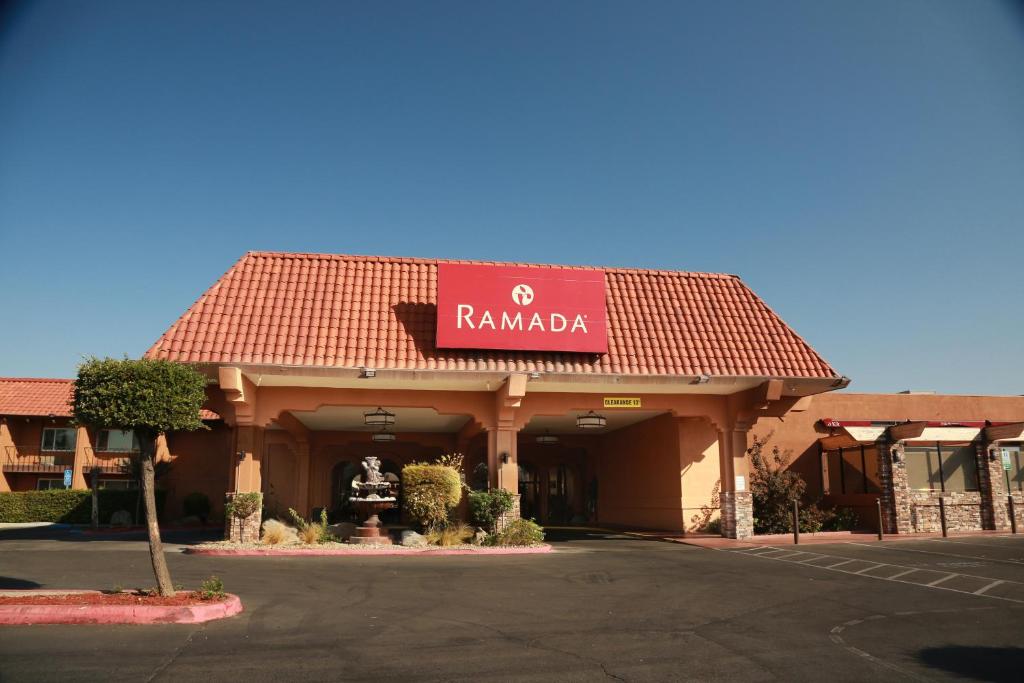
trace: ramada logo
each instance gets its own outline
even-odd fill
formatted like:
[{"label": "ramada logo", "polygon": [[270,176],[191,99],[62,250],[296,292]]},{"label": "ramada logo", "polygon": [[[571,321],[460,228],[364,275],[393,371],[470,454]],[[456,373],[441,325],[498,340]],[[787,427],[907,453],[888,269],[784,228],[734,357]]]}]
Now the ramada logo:
[{"label": "ramada logo", "polygon": [[[566,332],[573,334],[580,330],[584,335],[589,333],[583,316],[577,313],[570,328],[568,318],[563,314],[552,312],[545,318],[535,312],[526,322],[521,311],[511,315],[506,311],[501,311],[498,323],[490,310],[485,310],[476,318],[474,306],[467,304],[457,304],[457,329],[463,329],[463,325],[472,330],[492,329],[528,331],[537,330],[557,333]],[[527,306],[534,301],[534,290],[527,284],[518,284],[512,288],[512,301],[520,306]]]},{"label": "ramada logo", "polygon": [[534,300],[534,292],[530,286],[523,284],[517,284],[512,291],[512,298],[515,303],[521,306],[529,305]]}]

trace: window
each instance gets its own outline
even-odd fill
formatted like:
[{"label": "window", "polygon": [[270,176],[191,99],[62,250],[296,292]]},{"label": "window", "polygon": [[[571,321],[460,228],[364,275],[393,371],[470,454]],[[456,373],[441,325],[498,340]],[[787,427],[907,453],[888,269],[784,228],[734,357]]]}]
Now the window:
[{"label": "window", "polygon": [[99,432],[97,439],[97,443],[96,450],[100,452],[131,452],[138,451],[138,442],[133,431],[127,431],[104,429]]},{"label": "window", "polygon": [[46,451],[74,451],[76,446],[76,430],[72,428],[46,428],[43,430],[41,450]]},{"label": "window", "polygon": [[932,446],[915,446],[905,448],[906,467],[909,487],[916,490],[949,491],[960,492],[978,490],[978,480],[976,460],[976,450],[974,444],[936,444]]},{"label": "window", "polygon": [[98,482],[98,489],[119,490],[135,490],[138,486],[137,481],[129,479],[100,479]]},{"label": "window", "polygon": [[64,489],[65,487],[62,479],[47,478],[47,479],[41,478],[37,480],[36,490]]},{"label": "window", "polygon": [[878,481],[878,452],[876,446],[854,446],[826,452],[828,475],[828,494],[839,494],[877,493],[880,489]]}]

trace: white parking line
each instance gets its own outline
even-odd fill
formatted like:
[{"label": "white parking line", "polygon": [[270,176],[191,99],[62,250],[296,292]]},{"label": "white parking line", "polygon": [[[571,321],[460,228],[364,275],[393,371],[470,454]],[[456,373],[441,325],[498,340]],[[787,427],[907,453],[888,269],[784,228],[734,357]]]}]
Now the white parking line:
[{"label": "white parking line", "polygon": [[896,579],[903,576],[908,575],[914,572],[919,571],[918,569],[910,569],[905,571],[904,571],[889,577],[887,577],[891,580]]},{"label": "white parking line", "polygon": [[[935,570],[888,563],[878,563],[870,560],[846,558],[822,554],[800,560],[786,559],[803,553],[799,552],[788,552],[783,549],[771,548],[784,554],[780,555],[771,552],[743,553],[744,555],[785,562],[791,564],[838,572],[850,575],[920,587],[946,591],[1020,604],[1024,604],[1024,599],[1013,598],[988,594],[989,590],[999,585],[1008,583],[1024,588],[1024,582],[996,579],[971,574],[940,572]],[[941,585],[957,577],[968,579],[987,581],[987,585],[979,589],[972,591]],[[927,571],[945,575],[928,583],[921,583],[900,578],[921,571]],[[890,576],[867,573],[884,567],[902,570]],[[872,566],[855,570],[840,568],[855,562],[863,562]],[[837,559],[842,561],[828,565],[809,564],[824,559]],[[772,546],[761,546],[766,549]]]},{"label": "white parking line", "polygon": [[[847,544],[861,547],[870,548],[876,550],[892,550],[902,552],[910,552],[960,558],[963,559],[971,559],[989,562],[1004,563],[1020,565],[1024,565],[1023,561],[970,555],[965,555],[953,553],[923,550],[901,547],[896,544],[888,544],[883,547],[868,544],[853,542]],[[936,541],[940,539],[924,539]]]},{"label": "white parking line", "polygon": [[982,595],[992,588],[998,585],[1005,583],[1005,580],[996,580],[978,590],[973,592],[976,595]]},{"label": "white parking line", "polygon": [[959,574],[949,574],[946,576],[938,579],[928,583],[924,585],[931,587],[938,586],[938,585],[955,577]]}]

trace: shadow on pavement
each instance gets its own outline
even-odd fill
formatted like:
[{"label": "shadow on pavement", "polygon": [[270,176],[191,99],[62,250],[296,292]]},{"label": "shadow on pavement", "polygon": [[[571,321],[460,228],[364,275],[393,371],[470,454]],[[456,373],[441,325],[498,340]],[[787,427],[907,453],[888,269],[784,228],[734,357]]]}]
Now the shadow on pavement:
[{"label": "shadow on pavement", "polygon": [[39,588],[42,586],[39,583],[32,581],[10,577],[0,576],[0,590],[23,590]]},{"label": "shadow on pavement", "polygon": [[939,669],[975,680],[996,682],[1021,680],[1021,672],[1024,667],[1024,648],[1010,647],[958,646],[944,646],[923,649],[918,654],[919,659],[930,668]]},{"label": "shadow on pavement", "polygon": [[[46,526],[42,527],[10,528],[0,530],[0,541],[46,540],[79,543],[97,541],[144,541],[148,538],[145,529],[135,529],[128,531],[114,531],[101,529],[95,532],[87,529],[62,526]],[[219,526],[190,529],[161,529],[161,538],[166,542],[185,545],[196,544],[211,540],[219,540],[223,535],[223,531]]]}]

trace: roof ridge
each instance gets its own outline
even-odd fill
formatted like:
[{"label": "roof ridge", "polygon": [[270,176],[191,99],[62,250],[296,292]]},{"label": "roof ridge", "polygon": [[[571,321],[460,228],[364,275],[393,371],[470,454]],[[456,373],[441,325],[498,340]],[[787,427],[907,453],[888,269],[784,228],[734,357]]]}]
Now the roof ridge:
[{"label": "roof ridge", "polygon": [[27,377],[0,377],[0,382],[25,382],[48,383],[72,383],[76,380],[72,378],[49,378]]},{"label": "roof ridge", "polygon": [[249,257],[320,258],[399,263],[417,263],[422,264],[457,263],[487,265],[499,265],[590,270],[618,273],[636,273],[678,275],[730,279],[741,279],[738,275],[719,272],[648,268],[632,268],[609,266],[570,264],[543,263],[524,261],[506,261],[487,259],[427,257],[332,253],[324,252],[300,252],[249,250],[243,255],[242,260]]}]

